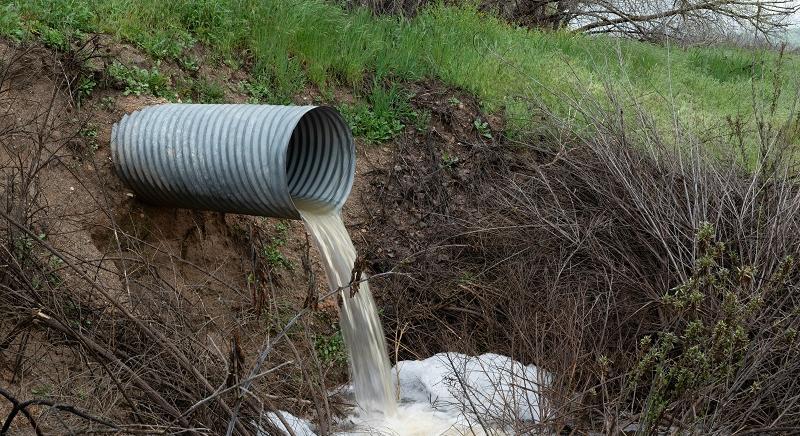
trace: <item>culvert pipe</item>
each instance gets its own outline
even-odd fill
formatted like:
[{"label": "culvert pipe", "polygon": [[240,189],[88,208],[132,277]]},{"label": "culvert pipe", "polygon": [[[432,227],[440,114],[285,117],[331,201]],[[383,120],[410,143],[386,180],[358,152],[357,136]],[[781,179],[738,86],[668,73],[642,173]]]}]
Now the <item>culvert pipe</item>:
[{"label": "culvert pipe", "polygon": [[295,219],[299,219],[298,205],[313,205],[316,209],[329,210],[340,209],[349,195],[354,178],[355,154],[352,133],[340,114],[331,107],[228,104],[165,104],[145,108],[124,117],[112,127],[111,145],[112,157],[117,174],[143,202],[156,205]]}]

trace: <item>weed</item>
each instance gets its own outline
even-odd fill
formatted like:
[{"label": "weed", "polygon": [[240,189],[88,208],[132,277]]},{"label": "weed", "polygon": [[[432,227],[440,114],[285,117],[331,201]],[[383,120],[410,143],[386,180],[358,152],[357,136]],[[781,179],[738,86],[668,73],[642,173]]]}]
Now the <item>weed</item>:
[{"label": "weed", "polygon": [[33,32],[38,35],[43,44],[56,50],[65,51],[69,46],[69,37],[63,31],[46,26],[41,25],[37,25],[33,27]]},{"label": "weed", "polygon": [[282,220],[275,224],[275,230],[280,234],[285,236],[288,231],[288,224],[284,221]]},{"label": "weed", "polygon": [[[9,12],[9,17],[0,21],[15,20],[15,16],[32,17],[24,25],[30,33],[38,36],[42,43],[57,50],[64,51],[69,48],[70,42],[83,39],[85,34],[95,30],[94,23],[95,16],[90,3],[82,1],[57,1],[34,0],[22,2],[15,2],[5,6],[5,12]],[[16,34],[20,34],[18,28]]]},{"label": "weed", "polygon": [[337,329],[336,332],[330,335],[319,335],[314,338],[314,348],[321,362],[327,365],[342,365],[347,363],[347,353],[341,330]]},{"label": "weed", "polygon": [[260,103],[287,104],[291,103],[291,99],[294,94],[301,89],[305,82],[301,69],[290,60],[282,63],[282,68],[270,68],[264,71],[264,67],[260,67],[262,71],[254,75],[253,80],[240,82],[240,89],[248,95],[249,102],[256,104]]},{"label": "weed", "polygon": [[163,75],[154,67],[149,70],[132,66],[126,66],[118,62],[114,62],[108,69],[108,75],[122,86],[125,95],[138,95],[149,94],[158,97],[166,97],[170,96],[169,78]]},{"label": "weed", "polygon": [[290,260],[284,255],[281,249],[286,243],[286,239],[288,230],[288,226],[284,222],[280,221],[275,226],[277,235],[271,237],[268,243],[263,246],[262,254],[268,264],[273,268],[277,268],[282,267],[289,270],[292,270],[294,266]]},{"label": "weed", "polygon": [[202,78],[195,79],[189,78],[178,81],[177,93],[185,102],[206,103],[223,103],[225,99],[224,88],[217,82]]},{"label": "weed", "polygon": [[172,59],[180,61],[185,58],[183,54],[186,50],[194,46],[196,42],[194,38],[183,29],[174,28],[169,30],[159,30],[152,33],[137,33],[132,35],[131,39],[148,54],[157,59]]},{"label": "weed", "polygon": [[271,91],[270,86],[262,82],[254,81],[243,81],[238,84],[240,91],[248,94],[248,102],[252,104],[266,103],[271,100]]},{"label": "weed", "polygon": [[98,138],[98,130],[96,125],[89,123],[84,126],[79,132],[80,136],[84,138],[87,146],[86,151],[89,155],[93,155],[99,147]]},{"label": "weed", "polygon": [[[392,84],[389,88],[378,85],[373,86],[371,93],[367,97],[367,103],[358,103],[354,105],[344,105],[339,108],[344,117],[348,122],[354,135],[365,138],[373,142],[383,142],[389,140],[404,130],[406,123],[421,123],[414,125],[423,128],[427,127],[427,122],[424,117],[412,109],[409,102],[410,96],[396,85]],[[424,121],[425,127],[421,127]]]},{"label": "weed", "polygon": [[79,106],[85,99],[89,98],[94,90],[97,86],[97,83],[92,76],[81,76],[78,82],[76,92],[76,101]]},{"label": "weed", "polygon": [[282,267],[289,270],[293,269],[293,265],[289,259],[281,252],[280,247],[284,244],[274,241],[271,243],[266,245],[263,249],[262,253],[268,264],[273,268]]},{"label": "weed", "polygon": [[491,132],[491,128],[489,127],[488,123],[484,121],[479,117],[473,121],[473,125],[479,134],[485,138],[490,139],[493,137]]},{"label": "weed", "polygon": [[43,385],[38,385],[32,388],[31,387],[31,392],[34,396],[39,397],[45,397],[49,396],[52,391],[52,386],[48,384],[41,384]]},{"label": "weed", "polygon": [[103,109],[110,112],[115,108],[116,102],[115,98],[111,96],[105,96],[100,100],[100,104]]},{"label": "weed", "polygon": [[454,166],[459,162],[459,158],[448,153],[449,152],[443,151],[441,157],[441,167],[444,168],[450,168]]},{"label": "weed", "polygon": [[199,66],[200,60],[196,57],[189,55],[181,56],[178,60],[179,65],[184,69],[191,72],[195,72],[199,71]]},{"label": "weed", "polygon": [[430,110],[425,109],[425,110],[413,112],[413,124],[415,128],[418,132],[423,132],[427,131],[430,126],[431,118],[431,114]]},{"label": "weed", "polygon": [[21,16],[18,9],[14,3],[0,6],[0,36],[6,37],[16,42],[23,40],[26,35]]},{"label": "weed", "polygon": [[364,104],[358,104],[351,106],[340,106],[340,111],[350,126],[355,136],[363,137],[372,142],[383,142],[390,139],[402,131],[405,126],[399,119],[389,114],[379,114]]}]

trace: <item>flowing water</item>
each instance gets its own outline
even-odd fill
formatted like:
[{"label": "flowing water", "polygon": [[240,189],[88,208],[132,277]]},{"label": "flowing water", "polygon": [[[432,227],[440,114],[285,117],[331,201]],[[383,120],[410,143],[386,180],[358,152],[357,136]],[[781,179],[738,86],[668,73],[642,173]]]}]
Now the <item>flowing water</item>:
[{"label": "flowing water", "polygon": [[[375,303],[368,284],[365,280],[366,276],[362,276],[363,281],[353,286],[358,288],[352,298],[350,288],[342,289],[341,294],[343,303],[340,312],[340,325],[345,343],[349,352],[350,371],[357,403],[365,412],[393,416],[397,410],[396,394],[392,385],[391,372],[385,339]],[[308,205],[299,205],[300,214],[320,253],[327,275],[329,286],[332,291],[348,285],[351,281],[351,275],[356,257],[356,251],[338,212],[321,212]]]},{"label": "flowing water", "polygon": [[[434,397],[448,398],[452,396],[448,388],[439,384],[452,378],[443,362],[419,362],[421,366],[407,363],[404,367],[409,369],[404,374],[416,377],[411,381],[402,381],[399,371],[394,379],[387,352],[386,342],[374,300],[364,275],[353,296],[349,287],[341,291],[340,325],[349,354],[349,362],[353,388],[358,408],[349,418],[349,430],[341,435],[386,434],[401,436],[466,435],[505,434],[498,428],[487,433],[485,429],[472,424],[456,409],[445,412],[433,408],[430,402]],[[356,251],[338,212],[322,211],[308,204],[298,204],[298,210],[321,255],[331,291],[350,285],[353,267],[356,260]],[[402,388],[405,400],[398,404],[395,383]],[[429,387],[435,395],[424,389],[424,381],[430,377],[434,379]],[[482,393],[479,397],[492,399],[498,395]],[[476,371],[463,375],[474,380]],[[297,434],[314,434],[310,431]]]}]

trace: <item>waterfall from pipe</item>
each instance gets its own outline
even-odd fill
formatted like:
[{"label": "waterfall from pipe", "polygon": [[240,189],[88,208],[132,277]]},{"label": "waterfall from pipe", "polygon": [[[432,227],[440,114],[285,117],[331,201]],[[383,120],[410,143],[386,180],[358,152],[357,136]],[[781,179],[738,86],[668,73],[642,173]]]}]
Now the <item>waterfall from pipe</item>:
[{"label": "waterfall from pipe", "polygon": [[[353,296],[349,287],[341,291],[340,325],[345,343],[348,349],[350,371],[355,398],[359,409],[346,418],[350,422],[336,435],[347,436],[370,434],[389,434],[397,436],[468,435],[478,436],[511,434],[500,428],[486,426],[463,407],[447,382],[458,369],[464,370],[459,380],[473,383],[480,393],[472,393],[489,405],[483,408],[490,411],[493,403],[514,393],[514,388],[509,386],[520,384],[520,378],[514,378],[512,383],[501,381],[510,367],[507,362],[492,368],[482,365],[480,359],[456,356],[452,368],[432,357],[433,362],[405,362],[409,379],[404,383],[398,372],[397,385],[404,386],[403,402],[399,402],[382,327],[376,305],[364,275]],[[318,250],[332,291],[349,285],[357,253],[338,211],[329,211],[308,203],[294,200],[302,219]],[[537,393],[523,382],[521,389],[537,398]],[[426,388],[422,379],[434,378],[432,385]],[[516,363],[516,371],[511,374],[518,374],[523,365]],[[511,403],[516,405],[519,396],[512,395]],[[296,434],[313,435],[311,430],[300,432]],[[528,396],[520,404],[532,404]],[[444,409],[437,411],[431,401]],[[535,378],[526,373],[525,380]],[[435,398],[443,398],[442,404]],[[471,411],[480,412],[473,407]],[[487,358],[490,364],[493,358]]]},{"label": "waterfall from pipe", "polygon": [[[396,394],[392,384],[391,371],[383,329],[378,316],[378,312],[367,281],[360,281],[353,297],[349,288],[341,291],[342,305],[340,309],[340,325],[345,343],[349,353],[349,364],[356,400],[360,408],[369,413],[378,413],[388,416],[396,415],[397,407]],[[302,203],[297,205],[307,229],[319,250],[331,290],[346,286],[351,282],[351,275],[356,257],[356,250],[349,236],[338,211],[322,211],[312,205]]]}]

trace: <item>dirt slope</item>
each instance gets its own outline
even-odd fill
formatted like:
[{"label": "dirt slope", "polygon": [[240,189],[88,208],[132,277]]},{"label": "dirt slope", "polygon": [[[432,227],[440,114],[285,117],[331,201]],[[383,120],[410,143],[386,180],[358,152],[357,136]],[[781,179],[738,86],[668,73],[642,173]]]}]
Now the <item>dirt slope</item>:
[{"label": "dirt slope", "polygon": [[[152,64],[136,49],[99,36],[78,69],[69,63],[84,52],[57,53],[42,47],[19,47],[0,41],[2,76],[0,91],[0,158],[7,213],[60,253],[67,263],[9,225],[7,254],[12,255],[23,240],[27,257],[52,279],[43,285],[31,284],[30,295],[48,295],[41,301],[12,306],[16,293],[3,302],[0,326],[0,385],[20,400],[39,397],[73,405],[119,422],[159,423],[159,411],[143,412],[133,405],[147,400],[122,373],[87,353],[81,341],[45,326],[29,316],[26,307],[58,312],[71,328],[102,342],[113,352],[138,362],[127,366],[140,373],[149,371],[147,359],[159,359],[133,346],[126,350],[125,328],[114,319],[121,309],[164,326],[174,323],[174,330],[203,351],[194,357],[212,367],[199,369],[210,379],[238,377],[249,370],[266,335],[276,334],[293,314],[302,308],[310,290],[321,291],[327,287],[315,251],[310,249],[302,223],[266,218],[156,207],[144,204],[115,177],[109,146],[111,127],[122,115],[166,100],[149,96],[125,95],[124,87],[109,80],[105,72],[111,61],[147,68]],[[409,254],[423,248],[430,212],[383,202],[385,189],[402,189],[412,197],[419,181],[409,178],[406,169],[422,160],[450,165],[467,156],[463,141],[481,138],[471,125],[478,113],[477,104],[465,95],[429,83],[410,86],[415,106],[432,114],[430,127],[422,132],[409,127],[396,142],[379,145],[357,142],[357,174],[353,192],[343,211],[350,233],[376,273],[388,271]],[[264,377],[261,385],[279,407],[318,416],[338,407],[335,403],[320,405],[319,392],[346,380],[346,370],[336,338],[336,301],[322,302],[320,309],[305,317],[291,345],[280,347],[267,363],[268,367],[288,365],[285,371]],[[225,101],[246,102],[246,97],[234,85],[247,74],[219,67],[188,74],[165,62],[159,68],[175,77],[187,74],[209,75],[226,82]],[[89,77],[98,84],[91,94],[76,100],[76,77]],[[311,87],[295,98],[297,104],[322,103],[320,93]],[[57,421],[45,406],[30,410],[44,428]],[[317,358],[321,344],[332,344],[334,357]],[[447,171],[455,179],[468,184],[469,173]],[[351,92],[339,89],[334,95],[339,101],[353,99]],[[101,327],[120,325],[120,334],[95,331]],[[25,432],[30,425],[19,417],[12,428]],[[117,304],[92,291],[96,286],[106,291]],[[394,225],[381,230],[388,214],[393,215]],[[77,417],[57,418],[78,426]],[[0,400],[0,417],[8,406]],[[384,300],[377,284],[378,299]]]}]

